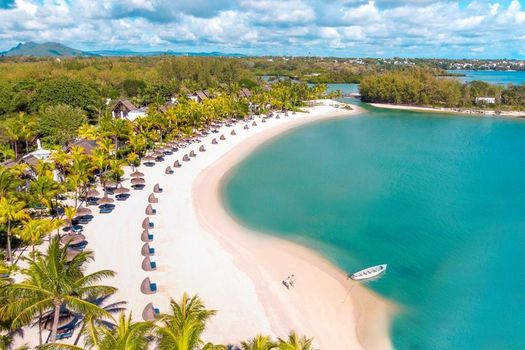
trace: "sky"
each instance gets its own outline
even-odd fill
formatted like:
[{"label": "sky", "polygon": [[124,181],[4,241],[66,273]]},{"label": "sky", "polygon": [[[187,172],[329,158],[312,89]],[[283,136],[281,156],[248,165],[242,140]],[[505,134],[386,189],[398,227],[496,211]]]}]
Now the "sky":
[{"label": "sky", "polygon": [[283,55],[357,57],[425,57],[452,58],[512,58],[525,59],[525,0],[464,1],[394,0],[143,0],[0,0],[0,51],[6,50],[19,43],[29,41],[40,42],[55,41],[81,50],[128,49],[140,51],[166,50],[200,52],[216,51],[254,55]]}]

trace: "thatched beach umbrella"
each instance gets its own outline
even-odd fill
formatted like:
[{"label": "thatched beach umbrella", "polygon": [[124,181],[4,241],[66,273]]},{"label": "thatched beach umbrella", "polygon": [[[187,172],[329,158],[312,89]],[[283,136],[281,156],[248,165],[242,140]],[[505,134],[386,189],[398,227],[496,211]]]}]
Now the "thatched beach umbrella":
[{"label": "thatched beach umbrella", "polygon": [[91,189],[86,193],[86,197],[89,198],[95,198],[100,196],[100,193],[95,189]]},{"label": "thatched beach umbrella", "polygon": [[278,113],[276,116],[276,119],[280,119],[280,117]]},{"label": "thatched beach umbrella", "polygon": [[131,184],[134,185],[141,185],[146,183],[144,182],[146,182],[144,178],[134,178],[132,179],[131,180]]},{"label": "thatched beach umbrella", "polygon": [[154,209],[153,208],[151,204],[148,204],[148,205],[145,210],[145,214],[148,215],[154,215],[156,214],[156,210]]},{"label": "thatched beach umbrella", "polygon": [[142,316],[143,320],[148,322],[150,321],[154,321],[156,317],[157,317],[159,312],[158,309],[155,308],[151,302],[145,306],[145,307],[142,313]]},{"label": "thatched beach umbrella", "polygon": [[131,191],[127,188],[123,187],[120,187],[115,190],[114,191],[115,194],[123,194],[128,193]]},{"label": "thatched beach umbrella", "polygon": [[106,196],[102,198],[98,201],[98,202],[99,205],[103,205],[110,204],[114,202],[114,199]]},{"label": "thatched beach umbrella", "polygon": [[244,130],[248,130],[249,128],[248,124],[245,124],[244,126]]},{"label": "thatched beach umbrella", "polygon": [[211,143],[214,144],[218,144],[217,140],[215,139],[217,138],[213,138]]},{"label": "thatched beach umbrella", "polygon": [[76,209],[76,215],[79,216],[88,215],[92,213],[92,212],[89,208],[83,207],[81,206]]},{"label": "thatched beach umbrella", "polygon": [[176,160],[173,165],[175,168],[180,168],[181,166],[180,162],[178,161],[180,160]]},{"label": "thatched beach umbrella", "polygon": [[163,190],[160,186],[159,184],[155,184],[153,190],[154,193],[159,193],[163,192]]},{"label": "thatched beach umbrella", "polygon": [[252,126],[257,126],[257,125],[256,121],[253,121],[252,124]]},{"label": "thatched beach umbrella", "polygon": [[[65,308],[66,307],[61,307],[58,320],[57,329],[65,328],[66,326],[73,325],[77,320],[77,316]],[[54,312],[50,312],[42,316],[40,323],[40,328],[51,331],[53,326],[54,320]]]},{"label": "thatched beach umbrella", "polygon": [[117,183],[113,181],[107,180],[109,181],[105,181],[104,186],[106,189],[111,188],[115,188],[117,187]]},{"label": "thatched beach umbrella", "polygon": [[65,244],[72,245],[77,245],[85,241],[85,236],[81,234],[68,234],[61,237],[60,242],[65,245]]},{"label": "thatched beach umbrella", "polygon": [[155,197],[154,193],[151,193],[148,198],[148,202],[151,203],[158,203],[158,199]]},{"label": "thatched beach umbrella", "polygon": [[144,271],[155,271],[156,269],[156,263],[151,261],[151,260],[150,256],[145,256],[145,258],[144,258],[141,266]]},{"label": "thatched beach umbrella", "polygon": [[130,174],[130,176],[131,178],[144,177],[144,174],[143,173],[139,171],[136,171]]},{"label": "thatched beach umbrella", "polygon": [[141,159],[145,162],[154,162],[155,160],[155,158],[153,156],[149,155],[144,157]]},{"label": "thatched beach umbrella", "polygon": [[185,154],[182,159],[184,161],[190,161],[190,159],[187,154]]},{"label": "thatched beach umbrella", "polygon": [[147,229],[153,228],[152,227],[151,223],[150,221],[148,217],[147,217],[143,220],[142,224],[142,228]]},{"label": "thatched beach umbrella", "polygon": [[202,144],[199,148],[200,153],[201,152],[205,152],[206,150],[204,146]]},{"label": "thatched beach umbrella", "polygon": [[144,256],[149,256],[154,255],[154,248],[151,248],[149,244],[150,243],[144,243],[141,249],[141,254]]},{"label": "thatched beach umbrella", "polygon": [[220,140],[226,140],[225,136],[223,134],[220,136]]},{"label": "thatched beach umbrella", "polygon": [[189,155],[191,157],[196,157],[196,155],[194,151],[192,150]]},{"label": "thatched beach umbrella", "polygon": [[66,262],[71,262],[80,252],[79,250],[71,249],[67,249],[67,251],[65,259]]},{"label": "thatched beach umbrella", "polygon": [[152,283],[149,277],[146,277],[142,282],[140,288],[141,292],[144,294],[155,294],[157,290],[157,286],[156,283]]},{"label": "thatched beach umbrella", "polygon": [[233,136],[237,135],[236,134],[235,130],[233,130],[229,133]]},{"label": "thatched beach umbrella", "polygon": [[264,118],[262,118],[261,122],[264,123],[266,123],[266,119]]},{"label": "thatched beach umbrella", "polygon": [[153,239],[153,233],[152,235],[149,231],[149,229],[144,229],[144,230],[141,235],[141,240],[144,242],[151,242]]},{"label": "thatched beach umbrella", "polygon": [[167,168],[166,166],[165,173],[166,174],[172,174],[174,173],[173,169],[169,166]]},{"label": "thatched beach umbrella", "polygon": [[154,154],[152,155],[155,159],[164,158],[165,155],[163,153],[159,152],[154,152],[156,153],[152,153]]}]

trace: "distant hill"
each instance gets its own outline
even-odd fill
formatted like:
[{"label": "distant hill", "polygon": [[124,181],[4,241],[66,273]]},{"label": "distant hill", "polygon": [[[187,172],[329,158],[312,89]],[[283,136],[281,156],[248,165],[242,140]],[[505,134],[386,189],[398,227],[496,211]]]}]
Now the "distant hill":
[{"label": "distant hill", "polygon": [[222,57],[246,57],[246,55],[235,53],[209,52],[178,52],[170,50],[164,51],[148,51],[140,52],[127,49],[104,50],[94,51],[83,51],[71,48],[62,44],[53,42],[41,43],[27,42],[25,43],[21,43],[5,52],[0,52],[0,55],[9,56],[24,56],[47,57],[73,57],[96,56],[118,56],[122,57],[127,56],[158,56],[162,55],[177,56],[199,56]]},{"label": "distant hill", "polygon": [[71,57],[90,56],[94,56],[94,54],[74,49],[66,46],[59,43],[52,42],[42,43],[27,42],[25,43],[20,43],[6,52],[2,53],[2,55],[9,56],[25,56],[48,57]]},{"label": "distant hill", "polygon": [[246,55],[237,53],[208,52],[178,52],[170,50],[164,51],[145,51],[143,52],[126,49],[117,49],[115,50],[105,50],[91,51],[90,53],[101,56],[118,56],[122,57],[129,56],[158,56],[162,55],[175,56],[197,56],[220,57],[247,57]]}]

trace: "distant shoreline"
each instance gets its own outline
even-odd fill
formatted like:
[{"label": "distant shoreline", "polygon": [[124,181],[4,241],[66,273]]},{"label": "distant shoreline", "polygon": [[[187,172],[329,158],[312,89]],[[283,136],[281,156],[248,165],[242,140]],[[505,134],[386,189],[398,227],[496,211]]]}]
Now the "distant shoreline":
[{"label": "distant shoreline", "polygon": [[367,103],[373,107],[399,110],[420,111],[442,113],[448,113],[468,115],[482,116],[514,118],[520,119],[525,118],[525,111],[505,111],[497,112],[494,110],[482,110],[471,108],[463,108],[431,107],[408,105],[387,104],[383,103]]}]

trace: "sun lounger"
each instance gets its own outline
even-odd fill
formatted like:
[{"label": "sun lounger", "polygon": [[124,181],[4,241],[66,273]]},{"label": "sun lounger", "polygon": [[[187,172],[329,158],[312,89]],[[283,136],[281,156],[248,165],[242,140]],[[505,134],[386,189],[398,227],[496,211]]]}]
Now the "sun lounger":
[{"label": "sun lounger", "polygon": [[73,333],[73,329],[67,329],[66,331],[62,331],[57,333],[56,335],[56,339],[59,340],[67,339],[72,337]]}]

